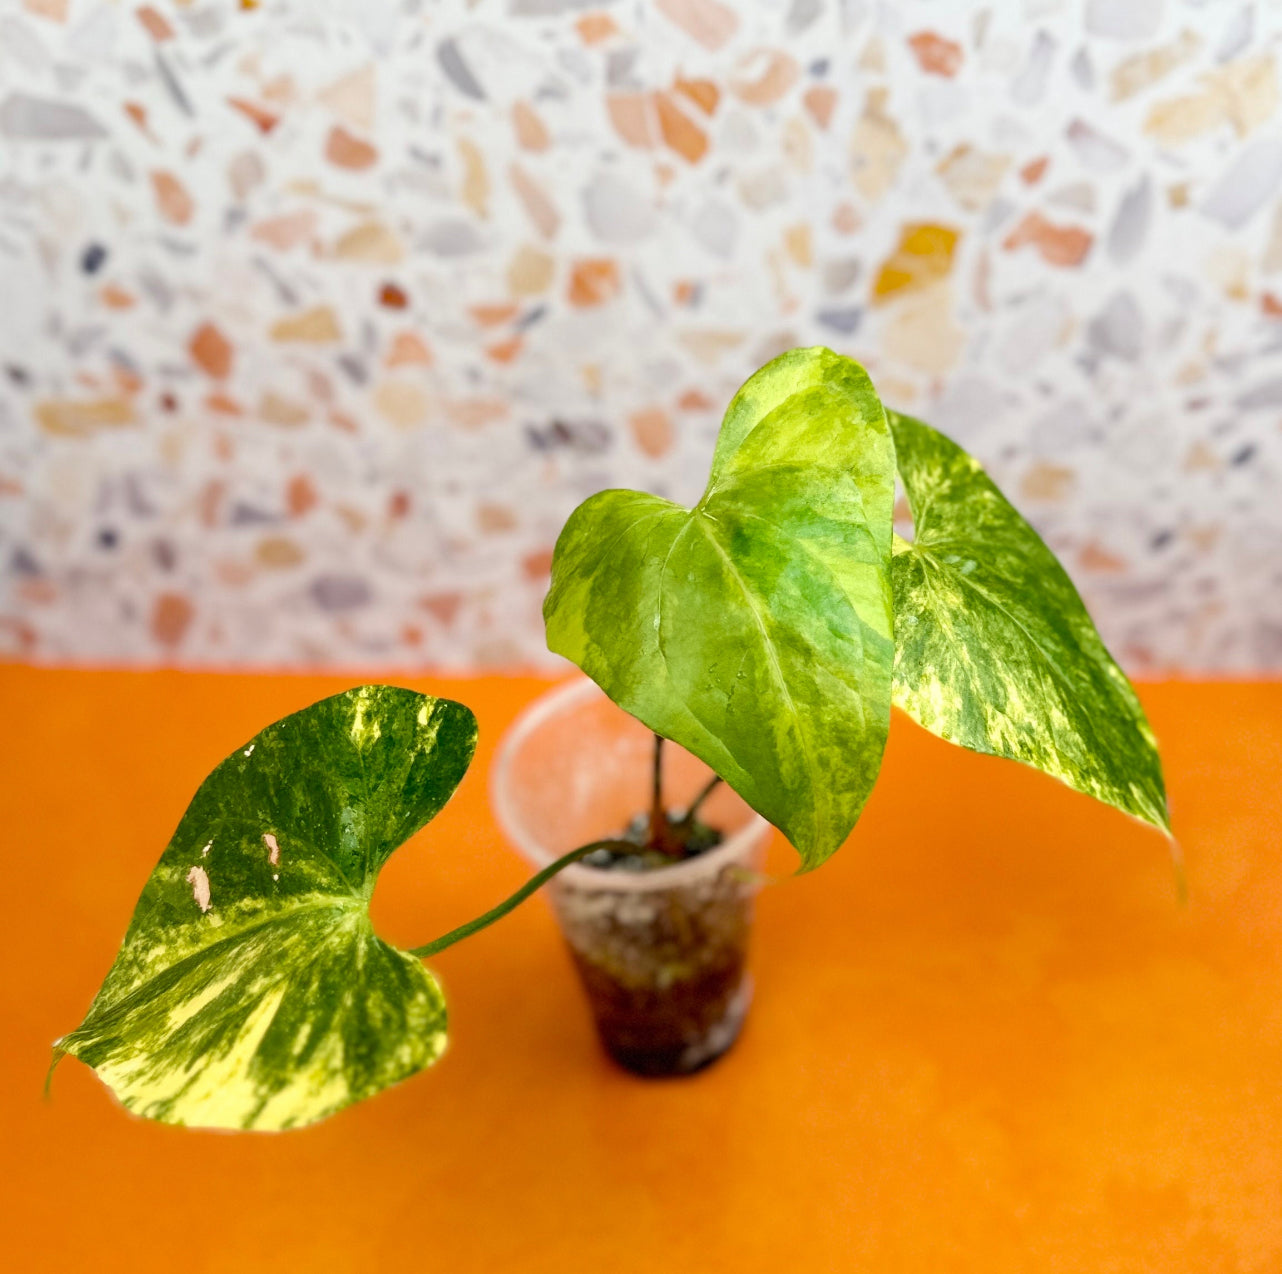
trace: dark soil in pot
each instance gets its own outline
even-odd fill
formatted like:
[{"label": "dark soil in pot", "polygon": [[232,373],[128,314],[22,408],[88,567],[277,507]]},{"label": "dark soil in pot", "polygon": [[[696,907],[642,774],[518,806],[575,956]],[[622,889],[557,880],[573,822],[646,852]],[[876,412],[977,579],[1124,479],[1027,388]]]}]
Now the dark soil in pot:
[{"label": "dark soil in pot", "polygon": [[[726,1052],[740,1031],[751,995],[744,975],[751,916],[752,882],[740,862],[733,860],[716,870],[664,888],[661,873],[674,865],[675,857],[646,848],[647,819],[641,816],[624,836],[637,850],[603,850],[584,859],[582,864],[601,877],[600,888],[562,882],[555,899],[561,922],[590,1003],[598,1032],[606,1051],[627,1070],[643,1076],[678,1076],[702,1069]],[[722,834],[697,822],[690,827],[671,824],[680,833],[683,861],[696,859],[721,844]],[[610,877],[654,874],[654,889],[630,890],[612,888]]]}]

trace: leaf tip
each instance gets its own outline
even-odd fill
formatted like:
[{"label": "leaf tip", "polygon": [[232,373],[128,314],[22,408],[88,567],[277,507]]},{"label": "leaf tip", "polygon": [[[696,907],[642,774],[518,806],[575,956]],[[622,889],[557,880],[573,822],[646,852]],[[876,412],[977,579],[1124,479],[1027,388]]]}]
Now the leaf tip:
[{"label": "leaf tip", "polygon": [[62,1037],[52,1045],[52,1057],[45,1078],[42,1090],[42,1097],[45,1102],[52,1102],[52,1083],[55,1071],[61,1061],[67,1054],[67,1050],[60,1046],[61,1040],[66,1037]]},{"label": "leaf tip", "polygon": [[830,847],[824,847],[813,844],[802,847],[793,842],[793,846],[800,858],[800,863],[793,875],[803,876],[812,872],[820,867],[830,859],[843,842]]}]

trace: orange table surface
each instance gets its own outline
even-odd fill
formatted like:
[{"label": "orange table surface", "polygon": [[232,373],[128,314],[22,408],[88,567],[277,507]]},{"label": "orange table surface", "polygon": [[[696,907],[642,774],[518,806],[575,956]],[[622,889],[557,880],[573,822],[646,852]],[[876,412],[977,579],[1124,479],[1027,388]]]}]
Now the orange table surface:
[{"label": "orange table surface", "polygon": [[[1187,854],[1190,903],[1179,905],[1163,838],[1023,767],[954,750],[896,716],[883,774],[852,841],[819,872],[792,879],[793,852],[776,837],[754,938],[755,1001],[743,1039],[719,1065],[691,1079],[646,1082],[616,1071],[600,1052],[547,905],[540,899],[433,961],[451,1003],[452,1046],[438,1067],[311,1129],[280,1135],[226,1135],[164,1127],[127,1116],[84,1065],[64,1060],[47,1103],[41,1096],[51,1039],[77,1023],[110,963],[143,882],[203,775],[265,723],[355,682],[343,677],[64,671],[0,668],[4,864],[0,1080],[0,1267],[7,1271],[516,1271],[527,1274],[735,1271],[1092,1271],[1234,1274],[1282,1269],[1282,684],[1154,684],[1140,688],[1164,750],[1175,825]],[[531,678],[388,678],[470,703],[482,724],[478,759],[447,811],[393,857],[374,895],[374,923],[386,939],[407,946],[426,941],[506,896],[527,873],[499,836],[486,797],[493,746],[516,713],[549,683]]]}]

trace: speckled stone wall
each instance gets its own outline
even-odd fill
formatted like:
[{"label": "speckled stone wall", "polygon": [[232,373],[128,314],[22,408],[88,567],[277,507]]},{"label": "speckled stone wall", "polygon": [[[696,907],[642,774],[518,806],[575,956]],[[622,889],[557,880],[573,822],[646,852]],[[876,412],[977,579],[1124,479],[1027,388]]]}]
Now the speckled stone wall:
[{"label": "speckled stone wall", "polygon": [[844,0],[475,0],[474,4],[381,0],[0,0],[0,651],[28,659],[288,665],[503,665],[544,661],[539,613],[552,543],[576,502],[606,485],[640,486],[686,502],[698,497],[723,403],[752,368],[786,347],[821,342],[865,360],[888,402],[927,417],[976,452],[1065,560],[1114,649],[1132,671],[1274,669],[1282,664],[1282,122],[1278,102],[1282,4],[1165,0],[912,0],[881,4]]}]

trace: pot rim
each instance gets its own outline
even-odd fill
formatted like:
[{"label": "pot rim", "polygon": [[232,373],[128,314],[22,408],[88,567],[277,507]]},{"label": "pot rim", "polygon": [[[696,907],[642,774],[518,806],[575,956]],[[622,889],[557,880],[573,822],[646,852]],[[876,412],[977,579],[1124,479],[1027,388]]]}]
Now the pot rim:
[{"label": "pot rim", "polygon": [[[503,834],[537,870],[552,864],[559,855],[550,851],[525,829],[509,798],[507,780],[521,746],[548,720],[595,698],[608,698],[588,676],[573,677],[543,693],[522,711],[499,742],[489,781],[491,803]],[[609,872],[575,863],[562,870],[554,879],[585,890],[639,893],[679,887],[719,871],[724,866],[748,856],[771,828],[770,822],[752,810],[746,824],[715,848],[684,862],[643,872]]]}]

